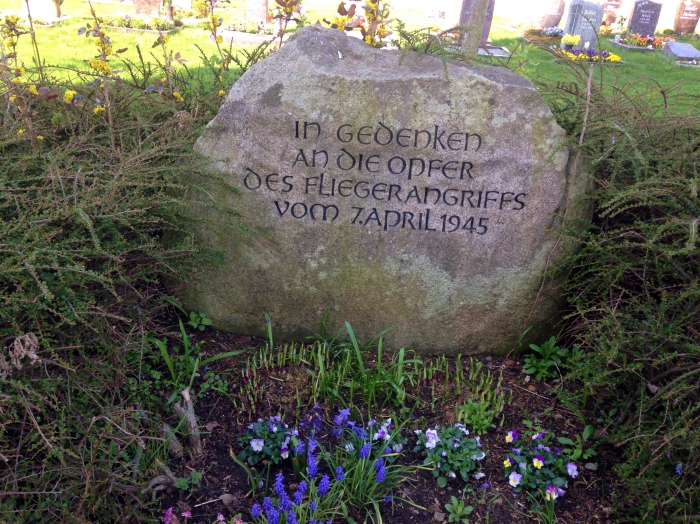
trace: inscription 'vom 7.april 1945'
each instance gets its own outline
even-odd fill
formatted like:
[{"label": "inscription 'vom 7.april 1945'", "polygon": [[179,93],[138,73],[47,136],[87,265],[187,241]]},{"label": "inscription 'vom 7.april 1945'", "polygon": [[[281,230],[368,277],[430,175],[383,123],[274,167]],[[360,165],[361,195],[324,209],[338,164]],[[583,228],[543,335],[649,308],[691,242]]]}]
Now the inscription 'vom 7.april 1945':
[{"label": "inscription 'vom 7.april 1945'", "polygon": [[[302,147],[295,151],[287,173],[266,173],[247,166],[243,175],[243,184],[247,190],[268,192],[278,217],[336,222],[365,227],[377,227],[386,231],[392,228],[448,233],[465,232],[483,235],[488,232],[488,213],[520,211],[525,210],[527,193],[513,188],[506,190],[485,186],[466,190],[463,183],[474,181],[476,168],[473,161],[483,145],[483,137],[476,133],[448,132],[436,125],[430,130],[402,128],[395,130],[381,122],[357,128],[350,124],[340,124],[330,136],[325,137],[320,123],[296,120],[290,127],[295,140],[302,141]],[[324,198],[324,202],[289,201],[284,195],[294,192]],[[338,145],[338,149],[314,149],[313,142],[323,138],[329,138]],[[395,145],[408,150],[404,155],[387,155],[375,149]],[[469,160],[440,156],[440,151],[468,155]],[[346,216],[336,202],[347,198],[351,205]],[[295,173],[295,167],[316,170],[314,175]],[[424,210],[406,209],[405,203],[424,206]],[[412,156],[411,151],[416,149],[420,156]],[[363,146],[374,147],[369,153]],[[426,159],[425,149],[432,150]],[[308,141],[313,144],[307,147],[303,141]]]}]

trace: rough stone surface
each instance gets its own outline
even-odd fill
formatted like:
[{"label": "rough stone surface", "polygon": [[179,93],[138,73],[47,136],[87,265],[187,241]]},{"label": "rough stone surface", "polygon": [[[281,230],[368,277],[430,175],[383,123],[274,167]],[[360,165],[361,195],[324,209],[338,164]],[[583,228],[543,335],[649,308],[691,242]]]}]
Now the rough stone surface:
[{"label": "rough stone surface", "polygon": [[664,47],[664,53],[667,57],[678,60],[694,60],[700,58],[700,51],[690,44],[677,42],[668,42]]},{"label": "rough stone surface", "polygon": [[[567,219],[586,218],[591,211],[584,198],[589,177],[571,175],[565,134],[531,83],[503,68],[448,63],[449,82],[440,58],[376,50],[340,31],[310,26],[298,31],[280,51],[250,69],[233,87],[221,109],[197,143],[200,152],[211,157],[227,182],[241,191],[240,196],[210,187],[201,202],[236,208],[240,222],[258,234],[242,234],[217,216],[198,233],[229,256],[224,267],[209,270],[200,284],[188,286],[183,297],[189,308],[206,312],[218,328],[254,335],[265,334],[264,312],[271,315],[276,339],[298,339],[319,332],[325,310],[329,311],[329,328],[335,333],[347,319],[363,341],[391,327],[386,343],[391,347],[409,347],[424,353],[506,353],[528,323],[537,339],[548,335],[562,305],[555,283],[544,287],[531,320],[526,321],[537,296],[548,255],[551,266],[576,247],[558,237],[560,216],[568,206]],[[199,200],[193,199],[193,210],[205,214]]]}]

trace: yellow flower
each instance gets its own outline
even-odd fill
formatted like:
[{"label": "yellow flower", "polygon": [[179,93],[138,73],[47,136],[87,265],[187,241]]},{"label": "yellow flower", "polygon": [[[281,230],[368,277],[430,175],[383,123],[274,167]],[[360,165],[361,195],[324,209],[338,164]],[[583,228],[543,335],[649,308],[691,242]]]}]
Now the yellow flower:
[{"label": "yellow flower", "polygon": [[378,34],[379,38],[384,38],[388,35],[389,31],[384,27],[380,27],[377,31],[377,36]]},{"label": "yellow flower", "polygon": [[223,82],[223,78],[220,74],[218,78],[220,82]]},{"label": "yellow flower", "polygon": [[65,94],[64,95],[64,102],[68,104],[72,103],[74,97],[77,93],[76,91],[70,90],[66,90]]},{"label": "yellow flower", "polygon": [[21,129],[17,131],[17,135],[23,135],[25,132],[25,130],[23,129]]},{"label": "yellow flower", "polygon": [[97,106],[93,109],[93,113],[96,115],[98,115],[105,111],[105,107],[101,106]]},{"label": "yellow flower", "polygon": [[163,77],[161,80],[161,83],[166,84],[167,82],[167,77]]},{"label": "yellow flower", "polygon": [[504,466],[507,467],[511,467],[512,465],[512,463],[510,459],[508,457],[504,462]]},{"label": "yellow flower", "polygon": [[14,77],[12,80],[13,83],[17,85],[21,83],[21,79],[18,77]]},{"label": "yellow flower", "polygon": [[346,25],[349,20],[347,16],[337,16],[333,21],[333,25],[335,25],[337,29],[342,30],[344,30]]},{"label": "yellow flower", "polygon": [[17,97],[15,96],[17,95],[13,95],[11,96],[10,96],[9,100],[14,103]]},{"label": "yellow flower", "polygon": [[43,139],[45,138],[41,135],[37,135],[37,137],[36,138],[41,141],[45,140]]},{"label": "yellow flower", "polygon": [[223,43],[223,37],[221,35],[217,35],[216,38],[216,42],[219,44]]},{"label": "yellow flower", "polygon": [[110,74],[111,70],[110,66],[105,61],[98,59],[90,59],[89,62],[90,67],[101,73],[105,75]]},{"label": "yellow flower", "polygon": [[31,95],[37,96],[38,94],[38,92],[36,86],[32,85],[29,86],[29,91]]},{"label": "yellow flower", "polygon": [[177,99],[180,103],[184,101],[184,97],[178,92],[177,91],[173,93],[173,97]]},{"label": "yellow flower", "polygon": [[220,90],[219,93],[220,96],[223,96],[227,93],[223,90]]},{"label": "yellow flower", "polygon": [[538,458],[536,457],[537,458],[533,459],[533,465],[538,469],[542,468],[544,464],[544,462]]},{"label": "yellow flower", "polygon": [[16,67],[15,68],[16,76],[22,76],[26,71],[24,67],[20,66]]}]

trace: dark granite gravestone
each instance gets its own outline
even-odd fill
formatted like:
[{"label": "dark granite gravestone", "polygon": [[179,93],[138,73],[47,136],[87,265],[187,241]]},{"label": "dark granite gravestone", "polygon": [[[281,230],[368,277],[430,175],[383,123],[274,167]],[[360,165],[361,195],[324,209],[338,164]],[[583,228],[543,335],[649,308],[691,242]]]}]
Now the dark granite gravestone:
[{"label": "dark granite gravestone", "polygon": [[[249,69],[234,85],[220,110],[196,144],[197,151],[211,158],[223,181],[239,190],[239,195],[215,183],[191,199],[193,211],[205,219],[197,232],[202,241],[226,252],[225,266],[209,267],[202,280],[187,282],[183,298],[189,309],[208,313],[216,328],[247,334],[265,333],[264,313],[269,313],[278,339],[300,339],[319,330],[325,311],[329,312],[328,329],[335,334],[347,319],[360,339],[367,340],[390,326],[394,328],[385,339],[390,348],[408,347],[426,353],[508,353],[526,326],[538,326],[529,334],[544,341],[561,309],[561,293],[556,282],[548,282],[540,294],[543,272],[578,247],[560,231],[591,216],[586,191],[590,184],[583,164],[574,175],[567,137],[532,82],[504,68],[472,66],[434,56],[375,49],[341,31],[310,26],[298,30],[281,49]],[[216,210],[230,208],[238,211],[234,224]],[[560,224],[565,209],[568,223]]]},{"label": "dark granite gravestone", "polygon": [[157,16],[160,14],[161,0],[133,0],[134,4],[134,15]]},{"label": "dark granite gravestone", "polygon": [[700,59],[700,51],[690,44],[677,42],[668,42],[664,47],[664,54],[668,57],[676,60],[687,61]]},{"label": "dark granite gravestone", "polygon": [[598,32],[603,19],[604,11],[603,6],[589,1],[581,0],[573,0],[570,5],[565,28],[565,34],[578,35],[581,37],[579,42],[573,49],[582,49],[588,41],[591,48],[597,48],[598,40]]},{"label": "dark granite gravestone", "polygon": [[267,22],[268,10],[268,0],[246,0],[246,20],[259,24],[264,24]]},{"label": "dark granite gravestone", "polygon": [[700,0],[681,0],[677,8],[674,26],[674,30],[678,33],[682,33],[687,34],[695,32],[700,16]]},{"label": "dark granite gravestone", "polygon": [[628,32],[631,34],[639,34],[643,36],[653,36],[657,26],[662,7],[661,3],[656,2],[649,0],[637,0],[629,19],[628,26]]}]

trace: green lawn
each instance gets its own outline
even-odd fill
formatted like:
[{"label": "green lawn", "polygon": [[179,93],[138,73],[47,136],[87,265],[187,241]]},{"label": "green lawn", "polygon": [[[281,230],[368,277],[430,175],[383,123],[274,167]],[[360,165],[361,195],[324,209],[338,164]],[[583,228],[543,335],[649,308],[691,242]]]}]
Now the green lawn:
[{"label": "green lawn", "polygon": [[[89,5],[85,0],[65,0],[61,10],[72,18],[53,27],[37,26],[36,33],[42,60],[49,65],[59,66],[57,72],[66,74],[69,69],[85,69],[87,60],[97,54],[93,39],[78,36],[78,28],[91,21]],[[605,66],[602,71],[604,83],[614,82],[647,85],[649,81],[658,83],[660,88],[669,89],[681,83],[684,93],[700,95],[700,69],[680,67],[664,56],[662,52],[650,54],[621,50],[612,46],[609,40],[604,38],[602,48],[619,54],[625,63],[620,65]],[[518,62],[525,62],[524,73],[555,82],[562,77],[562,66],[548,53],[530,46],[525,46],[518,33],[509,27],[509,20],[496,17],[492,28],[491,37],[495,45],[502,45],[517,51]],[[216,49],[207,32],[200,26],[185,26],[171,35],[169,48],[180,53],[190,67],[200,65],[202,61],[198,45],[208,57],[216,54]],[[147,59],[157,35],[150,33],[126,33],[111,29],[107,31],[116,49],[129,48],[122,56],[132,60],[137,58],[136,47],[140,46]],[[333,18],[337,4],[328,0],[305,0],[309,22],[325,18]],[[225,26],[243,18],[245,0],[233,0],[223,8],[217,10],[217,14],[223,18]],[[409,28],[419,28],[424,19],[418,9],[407,7],[402,9],[398,7],[392,10],[392,17],[402,19]],[[94,3],[95,9],[100,16],[124,15],[132,11],[132,6],[115,3]],[[19,52],[20,60],[30,65],[32,54],[29,37],[25,36],[20,39]],[[0,9],[7,11],[17,10],[19,0],[0,0]],[[112,68],[119,68],[118,59],[113,59]],[[601,70],[595,72],[599,82]]]}]

